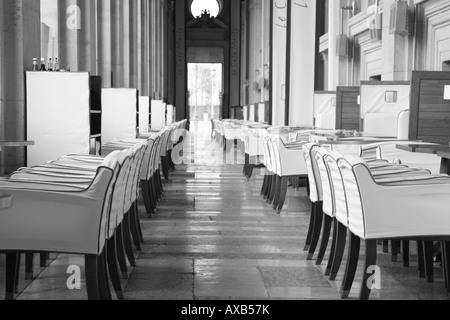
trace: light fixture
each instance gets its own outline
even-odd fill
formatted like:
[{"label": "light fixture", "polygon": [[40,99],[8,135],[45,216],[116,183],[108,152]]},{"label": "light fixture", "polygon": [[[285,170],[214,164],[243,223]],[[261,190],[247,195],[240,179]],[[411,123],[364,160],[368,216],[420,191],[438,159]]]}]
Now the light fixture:
[{"label": "light fixture", "polygon": [[397,1],[392,4],[391,8],[390,27],[390,34],[401,36],[405,36],[409,34],[409,10],[407,1]]},{"label": "light fixture", "polygon": [[337,35],[336,40],[336,55],[337,57],[346,58],[350,56],[350,41],[347,35],[345,34],[343,29],[344,29],[343,25],[344,23],[343,18],[343,14],[344,10],[349,11],[353,11],[355,7],[350,5],[346,5],[348,6],[341,6],[340,15],[340,33]]}]

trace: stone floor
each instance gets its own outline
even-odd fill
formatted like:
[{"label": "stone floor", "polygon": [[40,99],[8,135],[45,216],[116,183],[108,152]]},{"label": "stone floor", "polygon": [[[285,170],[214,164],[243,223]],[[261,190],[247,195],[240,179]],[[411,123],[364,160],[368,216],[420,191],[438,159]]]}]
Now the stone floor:
[{"label": "stone floor", "polygon": [[[137,266],[124,284],[125,298],[132,300],[339,300],[339,292],[344,270],[343,265],[337,280],[332,283],[323,275],[323,268],[306,259],[306,254],[302,251],[309,221],[309,201],[304,190],[290,190],[284,210],[279,216],[260,198],[263,171],[257,171],[251,181],[247,182],[242,175],[242,164],[224,165],[220,147],[213,155],[209,150],[209,136],[198,134],[196,140],[191,142],[192,149],[185,151],[188,163],[177,167],[177,171],[172,174],[170,182],[164,184],[165,194],[156,216],[152,219],[147,219],[141,203],[142,226],[145,242],[142,252],[138,254]],[[447,299],[444,288],[442,270],[436,265],[436,281],[432,285],[418,278],[416,250],[413,243],[410,268],[403,268],[402,262],[392,263],[389,254],[380,253],[378,258],[381,271],[381,290],[374,290],[370,299],[391,300],[438,300]],[[66,272],[69,266],[76,265],[83,269],[83,257],[56,255],[48,268],[34,268],[38,276],[33,282],[23,280],[23,269],[21,275],[19,300],[82,300],[87,298],[83,282],[81,290],[68,290],[66,283],[69,276]],[[357,299],[362,269],[362,262],[350,298]],[[0,298],[4,297],[4,280],[2,275],[0,282]],[[4,255],[0,261],[0,272],[4,276]],[[215,159],[215,164],[205,164],[205,159]],[[243,161],[239,154],[238,160]]]}]

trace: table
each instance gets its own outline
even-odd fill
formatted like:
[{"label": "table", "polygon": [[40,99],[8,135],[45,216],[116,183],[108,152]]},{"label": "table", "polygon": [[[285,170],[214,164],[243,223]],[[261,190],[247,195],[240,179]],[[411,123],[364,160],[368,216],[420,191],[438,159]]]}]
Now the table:
[{"label": "table", "polygon": [[442,158],[441,163],[441,167],[440,172],[443,174],[450,174],[450,147],[445,145],[433,144],[410,144],[408,145],[396,145],[396,148],[402,150],[417,153],[435,154]]},{"label": "table", "polygon": [[32,141],[0,141],[0,147],[23,147],[34,146],[36,142]]}]

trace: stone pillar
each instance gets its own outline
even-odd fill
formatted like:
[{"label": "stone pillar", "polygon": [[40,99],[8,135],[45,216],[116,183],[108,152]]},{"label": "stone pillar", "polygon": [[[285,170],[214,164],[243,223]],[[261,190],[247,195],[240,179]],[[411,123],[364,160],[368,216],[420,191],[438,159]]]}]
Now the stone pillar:
[{"label": "stone pillar", "polygon": [[123,43],[122,39],[123,29],[123,0],[111,0],[111,13],[112,19],[111,23],[112,45],[111,59],[112,63],[113,81],[113,88],[119,88],[124,86],[123,81],[123,71],[122,67],[123,63]]},{"label": "stone pillar", "polygon": [[255,86],[255,70],[257,49],[257,45],[256,34],[259,27],[256,22],[256,2],[259,2],[261,0],[250,0],[249,5],[249,23],[248,25],[250,29],[249,32],[250,36],[248,40],[249,60],[249,104],[255,104],[257,99],[256,95]]},{"label": "stone pillar", "polygon": [[[33,58],[40,56],[40,0],[2,0],[0,6],[0,77],[0,100],[1,110],[0,115],[1,131],[1,138],[5,140],[21,141],[26,139],[25,104],[24,71],[31,70]],[[5,148],[1,150],[2,160],[2,172],[10,173],[19,167],[26,165],[25,160],[26,149],[22,148]]]},{"label": "stone pillar", "polygon": [[336,57],[336,38],[340,32],[340,1],[332,0],[328,2],[328,8],[329,12],[328,17],[328,54],[328,90],[334,91],[340,85],[339,80],[339,57]]},{"label": "stone pillar", "polygon": [[109,0],[97,0],[98,24],[98,73],[102,78],[102,86],[105,88],[110,88],[112,85],[112,23],[111,19],[112,13],[112,2]]},{"label": "stone pillar", "polygon": [[162,59],[161,54],[162,47],[161,43],[161,4],[160,0],[155,0],[156,4],[155,5],[155,22],[156,20],[155,28],[153,31],[155,34],[155,54],[156,52],[155,61],[155,69],[156,77],[155,90],[157,94],[156,99],[162,99],[161,82],[162,70],[161,63]]},{"label": "stone pillar", "polygon": [[131,34],[130,26],[131,8],[131,2],[136,0],[122,0],[123,4],[122,24],[123,26],[122,33],[122,37],[121,41],[123,42],[122,53],[122,64],[123,86],[126,88],[130,88],[131,82],[131,63],[130,65],[131,59],[130,55],[131,51],[131,40],[130,42]]},{"label": "stone pillar", "polygon": [[161,60],[161,93],[164,100],[167,101],[168,95],[167,85],[168,63],[168,49],[167,44],[168,46],[167,31],[167,4],[166,0],[160,0],[161,2]]},{"label": "stone pillar", "polygon": [[[414,53],[412,51],[412,37],[395,35],[389,33],[391,7],[395,0],[383,0],[383,20],[382,43],[382,80],[389,81],[397,80],[400,81],[406,81],[410,80],[410,72],[412,68],[412,57]],[[414,8],[414,1],[409,1],[410,7]],[[413,22],[410,27],[413,29]]]},{"label": "stone pillar", "polygon": [[175,58],[175,25],[174,12],[175,0],[168,0],[168,33],[167,37],[168,41],[168,64],[167,62],[168,70],[167,78],[168,88],[168,94],[167,99],[170,104],[174,105],[175,97],[175,64],[174,66]]},{"label": "stone pillar", "polygon": [[176,77],[175,81],[176,85],[175,89],[176,95],[176,99],[175,104],[177,112],[177,120],[180,121],[187,118],[187,68],[186,61],[187,63],[186,54],[186,10],[187,0],[175,0],[175,47],[176,55],[175,71]]},{"label": "stone pillar", "polygon": [[157,63],[156,53],[157,48],[156,39],[157,34],[156,27],[157,25],[156,20],[157,16],[156,7],[156,1],[150,1],[150,29],[149,27],[150,35],[150,59],[149,63],[150,69],[150,93],[152,98],[154,99],[156,98],[157,84],[157,71],[156,67]]},{"label": "stone pillar", "polygon": [[137,37],[137,45],[136,47],[137,51],[136,72],[137,70],[136,79],[136,87],[139,91],[141,96],[144,96],[143,90],[142,79],[142,66],[145,43],[145,35],[143,35],[144,30],[143,23],[145,19],[143,15],[143,7],[144,3],[142,0],[138,0],[136,4],[137,5],[136,9],[137,29],[137,34],[134,36]]},{"label": "stone pillar", "polygon": [[138,55],[138,19],[137,10],[138,0],[130,0],[130,17],[129,15],[130,22],[130,32],[129,36],[130,42],[130,88],[138,88],[138,77],[137,73]]},{"label": "stone pillar", "polygon": [[230,35],[230,82],[229,86],[230,90],[229,94],[230,102],[230,106],[239,106],[240,102],[240,67],[241,63],[240,58],[241,50],[240,46],[241,36],[240,38],[241,30],[240,26],[241,24],[241,4],[239,0],[231,0],[231,8]]},{"label": "stone pillar", "polygon": [[60,0],[58,3],[58,21],[59,31],[58,35],[59,51],[60,56],[59,59],[61,68],[65,70],[68,65],[72,71],[88,71],[93,74],[97,74],[96,59],[96,14],[95,1],[87,0]]}]

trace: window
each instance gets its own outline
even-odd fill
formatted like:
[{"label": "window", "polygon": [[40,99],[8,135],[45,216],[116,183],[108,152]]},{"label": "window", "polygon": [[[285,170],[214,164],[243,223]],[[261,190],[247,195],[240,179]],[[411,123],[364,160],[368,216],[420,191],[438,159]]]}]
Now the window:
[{"label": "window", "polygon": [[211,17],[216,17],[218,16],[220,12],[220,8],[219,4],[217,0],[193,0],[190,8],[191,12],[194,17],[200,17],[205,10],[209,13]]}]

